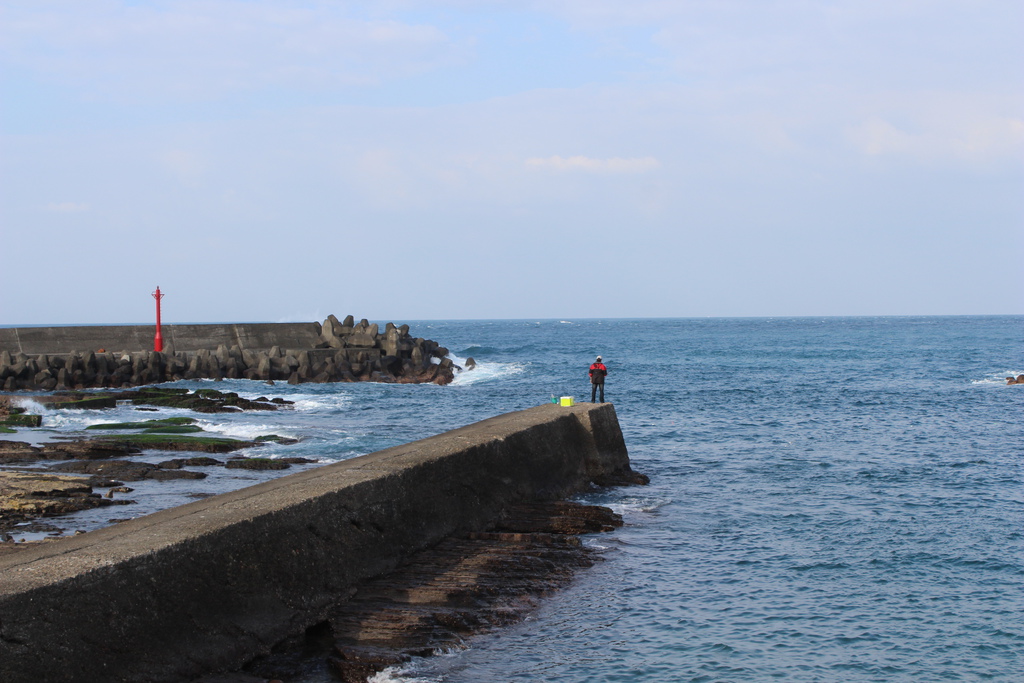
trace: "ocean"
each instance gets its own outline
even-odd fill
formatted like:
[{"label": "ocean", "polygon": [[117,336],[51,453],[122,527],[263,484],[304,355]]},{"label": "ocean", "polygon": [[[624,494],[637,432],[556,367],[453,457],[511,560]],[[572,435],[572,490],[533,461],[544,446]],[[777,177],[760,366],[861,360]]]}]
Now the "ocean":
[{"label": "ocean", "polygon": [[[215,385],[248,396],[281,396],[297,401],[293,410],[237,416],[201,415],[205,428],[238,437],[272,433],[303,439],[297,446],[266,445],[259,455],[301,455],[325,462],[348,458],[568,395],[589,401],[587,368],[599,353],[609,369],[605,398],[615,405],[634,469],[652,477],[650,486],[589,491],[578,500],[608,506],[624,515],[626,526],[585,540],[602,551],[603,561],[579,574],[571,587],[549,596],[526,622],[469,640],[467,648],[383,672],[376,681],[468,683],[482,681],[1021,681],[1024,640],[1024,489],[1022,483],[1024,385],[1006,386],[1005,376],[1024,374],[1024,316],[910,317],[484,321],[408,321],[413,333],[447,345],[458,362],[472,356],[479,365],[448,386],[351,384],[289,386],[230,380]],[[131,494],[137,505],[91,511],[56,523],[57,532],[100,527],[115,515],[133,516],[280,474],[223,470],[201,482],[154,482]],[[74,432],[91,423],[128,418],[129,407],[101,414],[37,409],[58,433]],[[160,461],[180,454],[156,453],[146,457]]]}]

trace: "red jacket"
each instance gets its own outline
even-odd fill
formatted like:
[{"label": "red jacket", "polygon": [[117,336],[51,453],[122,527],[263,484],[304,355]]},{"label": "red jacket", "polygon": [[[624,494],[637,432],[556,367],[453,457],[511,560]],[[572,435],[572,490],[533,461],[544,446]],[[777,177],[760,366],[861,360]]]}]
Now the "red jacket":
[{"label": "red jacket", "polygon": [[608,374],[608,370],[603,363],[595,362],[589,367],[589,375],[593,384],[603,384],[605,376]]}]

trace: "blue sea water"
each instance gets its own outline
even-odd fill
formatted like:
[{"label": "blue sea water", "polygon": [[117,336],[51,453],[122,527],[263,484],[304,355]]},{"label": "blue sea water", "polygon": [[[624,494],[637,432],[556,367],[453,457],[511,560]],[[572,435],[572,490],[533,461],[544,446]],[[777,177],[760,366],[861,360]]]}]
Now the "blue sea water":
[{"label": "blue sea water", "polygon": [[[250,396],[279,395],[297,400],[296,410],[252,416],[209,416],[207,428],[241,436],[269,432],[302,437],[299,446],[270,446],[261,455],[305,455],[326,462],[365,453],[566,395],[589,401],[587,367],[599,353],[610,369],[606,398],[614,403],[634,467],[652,478],[650,486],[589,491],[580,500],[609,506],[625,515],[626,527],[587,540],[602,549],[604,561],[581,573],[570,587],[550,596],[527,622],[472,639],[466,649],[384,673],[377,679],[458,683],[474,681],[1007,681],[1024,679],[1024,580],[1022,468],[1024,386],[1006,386],[1005,376],[1024,374],[1024,316],[988,317],[775,318],[646,320],[432,321],[412,323],[414,333],[446,344],[459,360],[471,356],[480,364],[451,385],[264,385],[235,380],[217,386]],[[214,493],[252,481],[214,477],[139,493],[136,513],[173,503],[200,485]],[[46,410],[47,423],[67,432],[112,416]],[[77,516],[69,528],[99,526],[111,508],[91,518]]]}]

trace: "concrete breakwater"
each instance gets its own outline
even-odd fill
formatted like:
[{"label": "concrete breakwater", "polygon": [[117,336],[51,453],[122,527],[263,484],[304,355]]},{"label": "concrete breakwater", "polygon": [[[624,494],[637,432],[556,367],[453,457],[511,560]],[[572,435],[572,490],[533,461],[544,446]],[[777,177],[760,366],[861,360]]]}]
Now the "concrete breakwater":
[{"label": "concrete breakwater", "polygon": [[236,668],[284,640],[324,622],[326,614],[349,597],[356,582],[388,573],[409,557],[455,533],[485,530],[510,507],[523,502],[556,499],[591,484],[636,483],[613,406],[586,404],[565,408],[551,404],[496,417],[430,438],[312,470],[0,557],[0,680],[10,683],[45,680],[78,681],[181,681],[212,671]]},{"label": "concrete breakwater", "polygon": [[167,325],[163,327],[164,352],[151,351],[155,329],[151,326],[119,326],[20,328],[0,328],[0,388],[5,391],[127,387],[183,379],[210,379],[237,378],[287,381],[291,383],[358,381],[451,383],[457,368],[448,356],[448,350],[432,340],[411,337],[408,325],[387,324],[384,330],[364,319],[357,324],[351,315],[341,322],[332,314],[324,322],[211,325]]}]

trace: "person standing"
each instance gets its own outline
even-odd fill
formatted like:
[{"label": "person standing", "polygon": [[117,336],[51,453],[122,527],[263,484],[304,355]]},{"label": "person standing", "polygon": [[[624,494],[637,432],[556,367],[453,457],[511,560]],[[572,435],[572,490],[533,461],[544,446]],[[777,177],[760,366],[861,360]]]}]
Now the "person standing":
[{"label": "person standing", "polygon": [[600,389],[600,402],[604,403],[604,382],[608,371],[607,367],[603,364],[601,356],[597,356],[596,361],[589,367],[589,374],[592,386],[592,395],[591,402],[594,402]]}]

